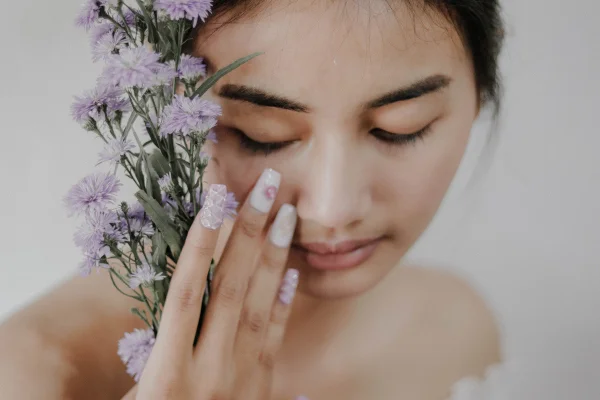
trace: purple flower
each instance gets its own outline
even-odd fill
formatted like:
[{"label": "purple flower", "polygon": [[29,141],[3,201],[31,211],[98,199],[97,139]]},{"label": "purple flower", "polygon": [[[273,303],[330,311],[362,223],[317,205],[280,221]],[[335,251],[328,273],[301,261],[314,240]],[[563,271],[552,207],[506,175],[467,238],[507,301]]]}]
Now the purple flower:
[{"label": "purple flower", "polygon": [[158,181],[159,186],[162,191],[167,192],[171,190],[173,186],[172,177],[171,178],[171,173],[168,173],[161,177]]},{"label": "purple flower", "polygon": [[156,272],[146,261],[142,265],[137,267],[135,272],[129,276],[129,284],[130,288],[135,290],[140,286],[148,287],[152,285],[155,281],[159,281],[164,279],[167,277],[161,272]]},{"label": "purple flower", "polygon": [[149,218],[140,219],[136,219],[138,218],[129,220],[129,227],[132,233],[140,234],[148,237],[152,237],[155,233],[155,230]]},{"label": "purple flower", "polygon": [[211,160],[211,156],[207,153],[202,151],[199,153],[199,157],[202,164],[209,164],[207,163]]},{"label": "purple flower", "polygon": [[86,277],[91,274],[92,269],[96,268],[97,269],[102,268],[107,269],[111,267],[109,265],[101,261],[102,256],[109,256],[110,254],[108,247],[103,247],[95,254],[84,254],[84,260],[78,265],[79,272],[81,276]]},{"label": "purple flower", "polygon": [[155,337],[153,331],[150,329],[144,330],[136,329],[130,333],[125,333],[124,337],[118,342],[118,351],[117,353],[123,362],[127,367],[127,373],[134,378],[135,382],[139,382],[143,371],[155,343]]},{"label": "purple flower", "polygon": [[92,58],[94,62],[101,60],[107,61],[106,60],[113,55],[118,53],[128,42],[124,32],[120,30],[116,30],[112,33],[107,33],[100,37],[93,47],[92,52]]},{"label": "purple flower", "polygon": [[123,25],[124,24],[131,27],[136,25],[136,15],[132,10],[127,7],[123,7],[122,11],[124,18],[119,14],[115,13],[114,17],[116,21]]},{"label": "purple flower", "polygon": [[99,20],[100,10],[104,5],[102,1],[92,0],[86,0],[82,5],[79,13],[75,21],[76,25],[85,29],[88,30]]},{"label": "purple flower", "polygon": [[111,22],[104,22],[93,27],[90,34],[90,45],[95,46],[98,42],[104,35],[111,34],[115,31],[115,25]]},{"label": "purple flower", "polygon": [[161,64],[161,65],[156,72],[155,76],[150,85],[151,86],[170,86],[177,75],[177,73],[174,68],[170,65],[166,64]]},{"label": "purple flower", "polygon": [[139,219],[144,219],[147,217],[144,209],[142,205],[138,202],[135,202],[129,206],[128,213],[127,213],[130,218]]},{"label": "purple flower", "polygon": [[83,213],[89,214],[92,210],[104,210],[116,200],[115,195],[122,185],[115,176],[109,173],[95,173],[84,178],[71,188],[65,197],[64,201],[71,215]]},{"label": "purple flower", "polygon": [[129,111],[130,107],[129,101],[123,98],[123,92],[113,87],[99,86],[86,92],[80,97],[76,95],[75,100],[71,107],[71,113],[73,117],[78,123],[83,124],[87,123],[91,118],[97,121],[101,121],[105,118],[104,113],[105,108],[109,119],[114,118],[117,111],[124,112]]},{"label": "purple flower", "polygon": [[185,136],[195,132],[203,132],[211,129],[216,125],[218,116],[222,114],[220,106],[209,101],[197,98],[191,99],[181,95],[175,95],[172,104],[166,106],[163,112],[162,121],[160,132],[163,137],[169,134],[179,134]]},{"label": "purple flower", "polygon": [[159,62],[160,55],[144,46],[139,47],[122,49],[119,54],[110,56],[107,61],[107,65],[100,78],[101,82],[108,85],[118,86],[124,88],[130,88],[136,86],[142,88],[149,88],[156,85],[157,80],[164,79],[167,69],[164,64]]},{"label": "purple flower", "polygon": [[226,199],[225,208],[225,212],[226,216],[232,219],[234,219],[237,215],[237,210],[239,206],[239,202],[235,199],[235,197],[234,193],[230,192],[227,195]]},{"label": "purple flower", "polygon": [[[195,57],[185,54],[181,58],[179,66],[177,69],[177,74],[179,78],[190,81],[195,81],[202,77],[206,76],[206,67],[204,63],[202,58]],[[170,60],[170,64],[174,70],[175,67],[175,62]]]},{"label": "purple flower", "polygon": [[151,220],[145,212],[142,205],[138,202],[134,202],[129,208],[127,215],[127,219],[120,213],[121,218],[120,227],[121,231],[128,235],[130,230],[134,234],[140,234],[149,237],[154,236],[155,230]]},{"label": "purple flower", "polygon": [[126,140],[120,139],[111,139],[105,146],[99,155],[99,163],[109,162],[114,163],[119,163],[122,157],[126,155],[128,151],[134,150],[135,146],[132,142]]},{"label": "purple flower", "polygon": [[185,18],[193,21],[193,26],[195,27],[199,18],[203,23],[208,16],[212,7],[212,0],[155,0],[154,5],[154,9],[157,11],[164,11],[172,20],[177,20]]},{"label": "purple flower", "polygon": [[206,140],[213,142],[215,144],[219,143],[218,142],[217,135],[215,131],[211,129],[208,133],[206,137]]},{"label": "purple flower", "polygon": [[74,240],[75,244],[89,254],[96,254],[104,245],[104,235],[106,234],[120,240],[121,236],[115,232],[115,228],[112,224],[118,224],[118,219],[117,214],[108,210],[91,210],[86,216],[85,221],[78,229],[74,236]]},{"label": "purple flower", "polygon": [[76,25],[88,30],[95,24],[99,21],[101,10],[103,7],[105,12],[109,5],[115,7],[118,5],[118,0],[85,0],[80,9],[80,11],[75,21]]}]

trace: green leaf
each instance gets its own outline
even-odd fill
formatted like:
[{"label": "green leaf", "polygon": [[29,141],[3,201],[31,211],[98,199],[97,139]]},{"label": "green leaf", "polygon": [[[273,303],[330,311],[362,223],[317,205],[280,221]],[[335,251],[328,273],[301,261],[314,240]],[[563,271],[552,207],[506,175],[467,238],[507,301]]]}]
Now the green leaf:
[{"label": "green leaf", "polygon": [[143,161],[142,157],[138,157],[135,168],[135,174],[138,181],[140,185],[142,190],[146,190],[145,186],[145,182],[144,175],[142,170],[143,166]]},{"label": "green leaf", "polygon": [[152,239],[153,245],[152,258],[154,263],[159,267],[161,272],[166,272],[167,268],[166,267],[167,263],[166,256],[167,245],[163,238],[162,233],[156,232]]},{"label": "green leaf", "polygon": [[152,325],[151,324],[141,311],[137,308],[131,308],[130,310],[132,314],[136,315],[137,316],[143,320],[151,329],[152,327]]},{"label": "green leaf", "polygon": [[132,112],[132,113],[125,128],[122,133],[123,133],[123,139],[124,141],[127,137],[134,123],[138,116],[138,114],[134,112]]},{"label": "green leaf", "polygon": [[157,149],[150,155],[149,159],[152,166],[159,176],[162,177],[169,173],[171,169],[168,161],[161,152],[161,151]]},{"label": "green leaf", "polygon": [[200,97],[206,93],[219,79],[240,66],[254,58],[264,53],[258,52],[245,57],[239,59],[227,66],[221,69],[214,74],[210,77],[205,80],[194,92],[190,97],[192,99],[198,96]]},{"label": "green leaf", "polygon": [[168,278],[162,280],[154,282],[155,293],[158,301],[157,302],[158,304],[163,305],[165,304],[168,291],[169,284],[168,282]]},{"label": "green leaf", "polygon": [[147,9],[141,0],[136,0],[136,2],[142,12],[144,19],[145,22],[148,28],[148,39],[151,43],[155,43],[157,41],[155,40],[156,34],[156,28],[153,23],[152,18]]},{"label": "green leaf", "polygon": [[176,227],[163,208],[158,202],[143,191],[138,191],[135,195],[144,209],[156,226],[158,230],[162,233],[164,240],[168,245],[174,257],[174,261],[176,262],[181,251],[183,240],[179,234]]},{"label": "green leaf", "polygon": [[146,191],[150,190],[152,196],[155,200],[159,202],[162,200],[162,196],[158,182],[159,177],[157,173],[154,169],[149,163],[148,158],[145,163],[147,172],[147,189]]}]

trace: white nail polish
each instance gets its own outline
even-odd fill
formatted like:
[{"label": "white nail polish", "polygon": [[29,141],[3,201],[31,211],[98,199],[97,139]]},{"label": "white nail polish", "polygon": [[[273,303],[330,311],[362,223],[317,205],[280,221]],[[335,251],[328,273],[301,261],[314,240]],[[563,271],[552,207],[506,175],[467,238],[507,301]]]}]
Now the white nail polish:
[{"label": "white nail polish", "polygon": [[250,198],[250,205],[258,211],[262,213],[268,213],[270,210],[273,204],[279,188],[281,180],[281,175],[276,171],[272,169],[266,169],[262,174],[252,192]]},{"label": "white nail polish", "polygon": [[289,246],[292,240],[294,233],[296,224],[297,216],[296,208],[289,204],[284,204],[280,209],[271,228],[269,235],[270,241],[277,247],[285,248]]}]

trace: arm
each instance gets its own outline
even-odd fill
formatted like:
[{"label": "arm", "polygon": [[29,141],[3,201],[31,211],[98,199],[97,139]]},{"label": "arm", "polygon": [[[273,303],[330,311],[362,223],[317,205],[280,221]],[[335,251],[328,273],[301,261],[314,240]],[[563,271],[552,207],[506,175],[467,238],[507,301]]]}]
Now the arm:
[{"label": "arm", "polygon": [[117,342],[125,333],[143,325],[136,317],[130,314],[129,309],[137,303],[121,295],[113,288],[106,270],[86,278],[76,277],[66,282],[13,316],[0,326],[0,398],[17,399],[108,399],[120,398],[133,384],[132,379],[127,376],[123,365],[117,355]]}]

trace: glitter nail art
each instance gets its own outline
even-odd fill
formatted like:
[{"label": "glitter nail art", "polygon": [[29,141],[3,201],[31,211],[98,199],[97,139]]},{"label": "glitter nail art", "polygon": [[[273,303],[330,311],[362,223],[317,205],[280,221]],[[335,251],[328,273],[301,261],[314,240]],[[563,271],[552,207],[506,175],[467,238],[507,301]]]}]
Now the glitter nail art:
[{"label": "glitter nail art", "polygon": [[225,214],[225,209],[227,194],[227,189],[225,185],[214,184],[210,186],[203,206],[200,212],[200,222],[206,229],[216,230],[222,225]]},{"label": "glitter nail art", "polygon": [[279,296],[279,300],[283,303],[287,305],[291,304],[295,295],[298,284],[299,278],[299,271],[295,269],[288,269],[285,275],[280,288]]}]

